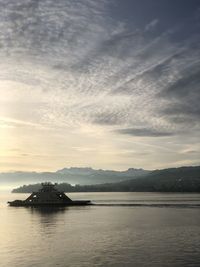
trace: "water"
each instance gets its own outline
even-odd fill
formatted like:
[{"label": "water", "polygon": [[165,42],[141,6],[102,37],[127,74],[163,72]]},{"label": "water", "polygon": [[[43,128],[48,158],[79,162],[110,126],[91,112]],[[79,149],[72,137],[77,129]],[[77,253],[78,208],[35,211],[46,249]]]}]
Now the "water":
[{"label": "water", "polygon": [[61,209],[45,209],[18,207],[8,207],[5,201],[15,199],[24,199],[26,194],[0,194],[0,267],[8,267],[52,267],[56,266],[71,267],[111,267],[133,266],[138,267],[163,267],[168,266],[173,267],[200,266],[200,194],[165,194],[143,193],[80,193],[68,195],[73,199],[90,199],[97,204],[93,206],[60,208]]}]

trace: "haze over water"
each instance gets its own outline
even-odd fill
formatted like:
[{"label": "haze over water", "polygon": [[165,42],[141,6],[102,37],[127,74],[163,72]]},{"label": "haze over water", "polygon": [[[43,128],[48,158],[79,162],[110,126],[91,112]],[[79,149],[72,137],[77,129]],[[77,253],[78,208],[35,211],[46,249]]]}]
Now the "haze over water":
[{"label": "haze over water", "polygon": [[[170,266],[176,267],[183,266],[199,266],[200,258],[199,242],[200,238],[200,214],[199,210],[200,198],[198,194],[121,193],[74,193],[68,195],[73,199],[90,199],[98,205],[83,207],[72,207],[56,209],[16,208],[7,206],[6,201],[14,199],[22,199],[27,196],[23,194],[2,194],[0,198],[0,251],[1,267],[11,266],[16,267],[52,267],[56,266],[85,267],[135,266],[139,267]],[[135,204],[156,205],[148,207],[144,206],[136,207]],[[159,206],[159,204],[170,204],[170,207]]]}]

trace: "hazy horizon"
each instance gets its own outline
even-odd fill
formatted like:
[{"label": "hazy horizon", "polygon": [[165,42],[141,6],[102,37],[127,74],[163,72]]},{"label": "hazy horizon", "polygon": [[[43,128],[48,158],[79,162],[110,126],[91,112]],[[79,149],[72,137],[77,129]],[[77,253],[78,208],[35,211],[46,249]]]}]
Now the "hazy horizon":
[{"label": "hazy horizon", "polygon": [[200,165],[198,164],[194,165],[190,165],[174,166],[169,166],[165,168],[159,168],[161,169],[156,168],[146,169],[142,167],[135,168],[134,166],[131,166],[125,169],[113,169],[99,168],[95,168],[91,166],[64,166],[58,169],[46,170],[38,171],[33,169],[31,170],[14,170],[0,171],[0,173],[6,173],[23,172],[33,172],[39,173],[48,172],[53,173],[66,168],[67,169],[71,169],[75,168],[80,169],[85,169],[90,168],[97,171],[100,170],[107,171],[111,171],[124,172],[130,170],[128,169],[142,170],[146,170],[150,171],[159,170],[175,168],[190,167],[197,167]]},{"label": "hazy horizon", "polygon": [[[5,191],[6,192],[11,191],[16,188],[19,188],[23,186],[28,186],[45,182],[63,184],[69,184],[72,186],[78,185],[83,187],[76,188],[76,190],[96,191],[100,190],[101,191],[127,191],[127,187],[120,183],[124,181],[125,185],[131,181],[136,181],[135,187],[130,183],[128,190],[138,191],[137,186],[139,185],[139,190],[148,192],[148,190],[153,191],[165,192],[167,187],[170,193],[175,191],[180,192],[198,192],[198,179],[200,166],[182,166],[181,168],[176,168],[148,170],[131,168],[129,169],[120,171],[114,170],[94,169],[90,167],[78,167],[62,168],[62,169],[50,172],[21,172],[17,171],[7,172],[0,172],[0,192]],[[60,189],[63,190],[69,190],[69,192],[74,191],[69,187]],[[24,188],[18,193],[26,192],[26,188]],[[142,178],[142,188],[139,181]],[[85,185],[92,187],[85,189]],[[103,189],[101,186],[108,184]],[[162,185],[160,188],[159,181],[160,180]],[[91,186],[96,185],[96,189]],[[31,190],[35,190],[34,186]],[[109,184],[114,186],[109,187]],[[113,185],[117,185],[117,188]],[[150,185],[148,185],[151,180]],[[137,184],[138,180],[139,184]],[[29,187],[28,191],[30,191]]]}]

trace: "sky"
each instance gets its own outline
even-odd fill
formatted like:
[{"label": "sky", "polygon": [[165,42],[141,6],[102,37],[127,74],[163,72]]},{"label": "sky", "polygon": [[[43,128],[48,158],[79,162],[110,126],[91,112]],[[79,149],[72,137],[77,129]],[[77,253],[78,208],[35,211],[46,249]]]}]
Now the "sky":
[{"label": "sky", "polygon": [[35,0],[0,0],[0,169],[1,173],[16,170],[27,171],[54,171],[61,168],[74,166],[121,170],[131,168],[157,169],[200,164],[200,104],[200,0],[194,0]]}]

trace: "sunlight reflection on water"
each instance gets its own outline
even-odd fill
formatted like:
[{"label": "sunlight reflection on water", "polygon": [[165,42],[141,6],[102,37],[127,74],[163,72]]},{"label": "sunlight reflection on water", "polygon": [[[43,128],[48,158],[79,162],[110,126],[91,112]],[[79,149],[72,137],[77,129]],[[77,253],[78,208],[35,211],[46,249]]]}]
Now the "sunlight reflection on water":
[{"label": "sunlight reflection on water", "polygon": [[[13,266],[16,267],[43,266],[47,267],[60,266],[80,267],[97,266],[108,267],[113,266],[138,266],[160,266],[199,266],[200,258],[199,239],[200,241],[200,225],[199,227],[200,215],[199,208],[181,207],[177,206],[173,208],[169,207],[144,207],[122,206],[100,206],[72,207],[55,209],[51,208],[16,208],[7,206],[5,201],[15,199],[16,195],[7,194],[1,195],[0,222],[0,235],[1,267]],[[74,199],[90,199],[99,204],[126,203],[170,203],[183,204],[193,203],[200,204],[200,198],[198,194],[162,194],[140,193],[94,193],[80,194],[68,194]],[[25,196],[17,194],[17,198],[24,198]]]}]

